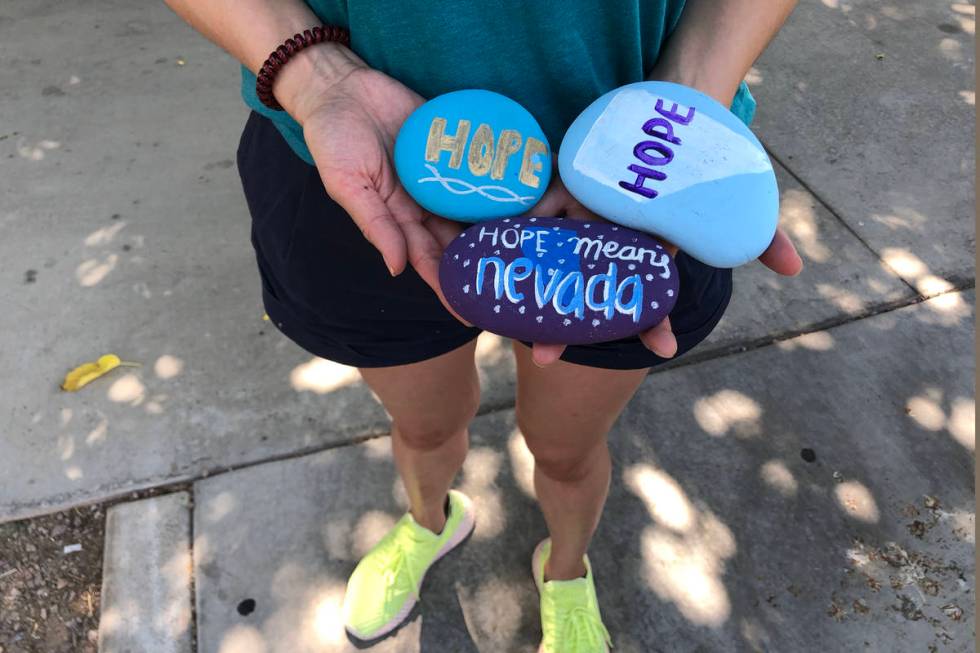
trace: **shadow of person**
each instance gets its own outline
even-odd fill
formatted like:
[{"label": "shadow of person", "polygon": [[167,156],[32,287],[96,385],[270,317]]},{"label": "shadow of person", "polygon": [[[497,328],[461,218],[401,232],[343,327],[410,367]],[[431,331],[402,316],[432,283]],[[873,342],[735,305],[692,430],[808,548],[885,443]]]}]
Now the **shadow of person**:
[{"label": "shadow of person", "polygon": [[[435,653],[443,651],[452,651],[460,653],[480,653],[469,631],[457,591],[450,575],[458,573],[458,567],[454,569],[445,566],[440,569],[436,566],[432,571],[432,580],[420,609],[421,615],[421,625],[419,639],[419,649],[421,653]],[[455,551],[448,558],[454,558]]]}]

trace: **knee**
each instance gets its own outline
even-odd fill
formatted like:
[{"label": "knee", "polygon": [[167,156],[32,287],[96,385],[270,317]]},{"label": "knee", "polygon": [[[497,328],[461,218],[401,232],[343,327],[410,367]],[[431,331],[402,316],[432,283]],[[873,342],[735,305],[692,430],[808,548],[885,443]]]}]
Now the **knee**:
[{"label": "knee", "polygon": [[588,455],[555,451],[537,452],[533,450],[535,464],[535,468],[551,480],[563,483],[575,483],[585,478],[592,470],[596,462]]},{"label": "knee", "polygon": [[475,391],[450,404],[435,406],[416,418],[408,420],[395,420],[394,432],[404,445],[416,451],[431,451],[463,433],[477,412],[479,405],[479,392]]},{"label": "knee", "polygon": [[459,436],[463,431],[465,424],[461,425],[447,423],[442,424],[436,423],[428,425],[414,425],[407,427],[395,423],[394,436],[400,440],[402,444],[410,449],[420,452],[427,452],[437,449],[455,437]]},{"label": "knee", "polygon": [[596,439],[589,447],[569,447],[567,442],[560,437],[549,436],[541,431],[535,431],[532,426],[518,418],[518,426],[525,438],[526,443],[535,460],[535,469],[551,480],[566,483],[575,483],[589,475],[597,464],[601,464],[608,454],[604,437]]}]

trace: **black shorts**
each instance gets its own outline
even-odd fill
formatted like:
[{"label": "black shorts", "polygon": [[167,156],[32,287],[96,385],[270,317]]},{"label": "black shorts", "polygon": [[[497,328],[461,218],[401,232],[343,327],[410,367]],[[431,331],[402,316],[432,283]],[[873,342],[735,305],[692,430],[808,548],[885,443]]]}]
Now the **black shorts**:
[{"label": "black shorts", "polygon": [[[252,220],[251,236],[262,281],[264,306],[272,322],[295,343],[316,356],[356,367],[384,367],[423,361],[451,351],[479,336],[480,330],[462,325],[446,311],[432,291],[410,267],[397,277],[391,277],[379,253],[366,240],[345,211],[328,196],[315,169],[297,156],[269,120],[253,112],[246,123],[237,154],[238,166]],[[678,301],[670,316],[680,355],[691,349],[712,331],[727,307],[732,291],[731,271],[709,267],[681,253],[676,259],[681,281]],[[637,369],[664,363],[635,337],[608,343],[567,347],[562,360],[598,368]]]}]

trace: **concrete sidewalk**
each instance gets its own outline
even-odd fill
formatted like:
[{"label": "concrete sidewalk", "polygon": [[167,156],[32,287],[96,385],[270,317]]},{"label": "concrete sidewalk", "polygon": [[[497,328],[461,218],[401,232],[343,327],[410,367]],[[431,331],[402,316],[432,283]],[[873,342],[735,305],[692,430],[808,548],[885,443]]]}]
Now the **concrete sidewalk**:
[{"label": "concrete sidewalk", "polygon": [[[615,475],[607,508],[591,550],[603,612],[617,651],[882,651],[973,651],[974,545],[972,370],[968,363],[951,369],[943,354],[972,348],[972,336],[966,328],[952,337],[943,323],[949,298],[944,298],[738,355],[653,375],[646,381],[610,436]],[[294,459],[256,466],[195,483],[194,532],[198,651],[354,651],[337,618],[346,579],[359,559],[406,509],[385,438]],[[531,551],[547,533],[533,498],[532,463],[509,410],[480,418],[473,424],[471,453],[456,485],[475,499],[478,521],[472,540],[431,571],[417,619],[372,651],[498,651],[534,653],[540,638],[536,593],[529,571]],[[255,611],[242,616],[236,606],[254,600]],[[952,297],[972,308],[973,292]],[[952,604],[963,611],[955,620],[943,611]],[[813,449],[813,463],[801,457],[802,449]],[[935,509],[925,507],[926,496],[938,499]],[[906,374],[910,361],[921,375]]]},{"label": "concrete sidewalk", "polygon": [[[972,650],[974,399],[974,6],[930,0],[804,2],[747,79],[760,104],[755,129],[778,164],[783,224],[807,261],[803,276],[780,280],[757,264],[738,269],[733,306],[710,339],[674,366],[652,375],[615,430],[616,482],[594,553],[604,609],[620,650],[929,650]],[[0,403],[0,522],[123,495],[136,489],[193,480],[198,651],[344,650],[348,645],[329,617],[355,558],[402,508],[388,458],[385,415],[353,370],[309,357],[263,321],[247,216],[235,168],[235,146],[247,112],[238,97],[238,66],[157,3],[9,0],[0,9],[0,278],[0,355],[5,371]],[[467,547],[434,570],[421,617],[378,650],[532,650],[537,634],[535,599],[526,571],[529,550],[543,531],[527,482],[527,461],[512,427],[513,365],[506,341],[485,335],[478,350],[484,394],[474,451],[461,482],[481,503],[481,528]],[[143,367],[116,371],[74,395],[57,388],[67,369],[110,351]],[[368,482],[345,478],[353,461],[373,471]],[[247,619],[235,609],[247,597],[257,602]],[[813,448],[817,462],[804,463],[800,449]]]},{"label": "concrete sidewalk", "polygon": [[[2,240],[0,244],[0,352],[17,379],[0,398],[4,447],[0,462],[0,519],[16,518],[346,442],[385,431],[384,415],[352,370],[312,359],[263,322],[246,212],[234,166],[236,139],[247,112],[237,96],[238,66],[174,17],[163,5],[104,0],[97,5],[16,0],[0,12],[0,49],[9,63],[1,72],[0,172]],[[972,39],[963,7],[906,2],[898,9],[877,11],[869,1],[835,9],[805,2],[749,78],[760,105],[757,130],[778,159],[784,222],[807,260],[807,270],[799,279],[781,280],[755,264],[737,271],[736,298],[720,328],[686,362],[709,358],[842,322],[973,283],[973,171]],[[512,403],[512,361],[500,339],[487,338],[480,353],[486,412]],[[109,351],[143,364],[69,396],[56,387],[66,370]],[[41,32],[60,43],[56,51],[33,37]],[[924,133],[919,125],[940,115],[943,123]],[[908,160],[912,152],[929,154],[925,165]],[[908,53],[909,29],[919,46],[914,56]]]}]

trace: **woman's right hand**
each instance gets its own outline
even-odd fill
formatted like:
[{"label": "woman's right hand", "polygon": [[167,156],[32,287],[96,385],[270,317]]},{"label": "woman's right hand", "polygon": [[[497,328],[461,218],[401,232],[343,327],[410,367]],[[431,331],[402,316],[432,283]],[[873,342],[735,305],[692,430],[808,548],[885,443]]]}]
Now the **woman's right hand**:
[{"label": "woman's right hand", "polygon": [[424,212],[404,190],[394,170],[392,153],[396,136],[404,121],[424,101],[420,96],[396,80],[367,66],[348,50],[343,50],[347,66],[339,71],[332,66],[330,78],[304,84],[283,103],[303,128],[306,141],[328,194],[349,213],[364,235],[380,252],[392,276],[400,274],[409,263],[442,299],[438,281],[439,260],[445,247],[462,229],[461,225]]}]

